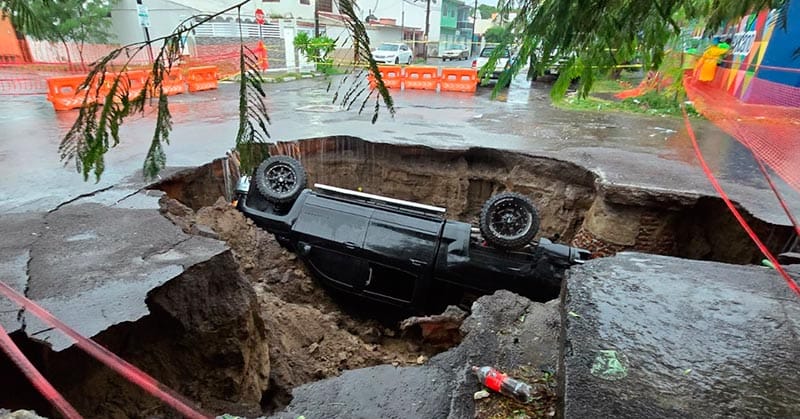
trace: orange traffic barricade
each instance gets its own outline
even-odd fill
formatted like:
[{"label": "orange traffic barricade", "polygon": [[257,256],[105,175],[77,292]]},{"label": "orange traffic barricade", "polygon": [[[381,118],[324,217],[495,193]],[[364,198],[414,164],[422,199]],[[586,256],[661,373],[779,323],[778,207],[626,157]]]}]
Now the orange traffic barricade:
[{"label": "orange traffic barricade", "polygon": [[[178,68],[173,68],[166,74],[165,74],[161,84],[164,92],[167,96],[175,95],[184,93],[186,91],[185,80],[182,71]],[[158,95],[157,89],[155,89],[154,82],[152,79],[152,71],[147,71],[151,78],[150,89],[151,87],[151,93],[154,97]]]},{"label": "orange traffic barricade", "polygon": [[[385,66],[378,66],[379,71],[383,80],[384,84],[387,88],[401,88],[402,78],[403,80],[402,68],[398,65],[387,65]],[[376,83],[371,72],[368,75],[368,79],[370,84],[370,88],[375,88]]]},{"label": "orange traffic barricade", "polygon": [[478,81],[477,76],[478,70],[474,68],[443,68],[440,83],[440,90],[443,91],[470,92],[476,92]]},{"label": "orange traffic barricade", "polygon": [[129,100],[137,97],[145,87],[149,73],[143,70],[135,70],[121,73],[107,72],[102,78],[102,84],[99,91],[101,97],[107,96],[110,92],[114,84],[118,80],[115,94],[114,101],[119,102],[123,93]]},{"label": "orange traffic barricade", "polygon": [[218,87],[217,66],[204,66],[202,67],[193,67],[188,69],[187,74],[188,90],[192,92],[215,89]]},{"label": "orange traffic barricade", "polygon": [[[47,100],[53,103],[55,111],[63,111],[82,107],[87,90],[79,88],[87,76],[72,76],[48,78],[46,81],[48,86]],[[91,94],[86,103],[94,103],[95,99]]]},{"label": "orange traffic barricade", "polygon": [[[135,71],[129,71],[121,74],[121,84],[124,84],[127,88],[128,94],[128,98],[132,99],[140,95],[143,89],[145,89],[148,78],[148,72],[143,70],[137,70]],[[153,84],[151,80],[149,84]]]},{"label": "orange traffic barricade", "polygon": [[439,80],[438,71],[438,67],[428,66],[409,66],[405,67],[404,88],[407,89],[436,90]]}]

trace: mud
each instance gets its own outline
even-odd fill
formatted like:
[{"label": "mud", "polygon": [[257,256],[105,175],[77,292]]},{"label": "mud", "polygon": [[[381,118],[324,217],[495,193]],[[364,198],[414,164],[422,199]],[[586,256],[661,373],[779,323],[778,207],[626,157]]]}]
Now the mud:
[{"label": "mud", "polygon": [[[402,146],[372,143],[351,137],[328,137],[309,140],[280,143],[271,150],[271,154],[285,154],[300,159],[309,174],[309,184],[316,182],[430,204],[446,207],[450,218],[475,222],[484,201],[491,195],[505,191],[515,191],[530,196],[538,207],[542,221],[539,235],[588,249],[596,256],[610,256],[621,251],[632,251],[738,264],[759,263],[762,257],[760,252],[740,227],[720,198],[674,191],[645,189],[608,183],[598,174],[572,163],[555,159],[490,149],[446,150],[417,146]],[[791,227],[770,224],[754,217],[743,210],[744,217],[774,253],[782,252],[793,235]]]},{"label": "mud", "polygon": [[[207,285],[197,287],[192,278],[163,285],[148,298],[149,316],[134,323],[116,325],[96,336],[99,342],[148,371],[157,370],[159,379],[213,411],[252,416],[272,413],[291,403],[291,390],[301,385],[338,375],[348,370],[377,365],[417,365],[460,342],[459,315],[416,319],[405,332],[397,326],[405,314],[342,299],[317,285],[297,258],[237,211],[226,200],[235,181],[225,159],[220,159],[199,168],[180,171],[151,187],[168,193],[160,200],[161,214],[187,233],[223,240],[232,248],[220,259],[202,265],[194,280]],[[446,207],[450,218],[475,222],[483,202],[493,194],[509,190],[526,194],[537,204],[542,220],[539,236],[587,248],[597,256],[607,256],[625,250],[743,264],[758,261],[759,254],[718,199],[668,191],[652,191],[605,183],[599,175],[572,163],[549,158],[486,149],[448,150],[371,143],[349,137],[335,137],[278,144],[270,152],[298,157],[308,171],[310,181]],[[45,346],[19,334],[14,338],[53,369],[47,373],[63,378],[67,396],[88,416],[171,415],[153,399],[101,369],[72,348],[61,353],[52,353]],[[790,228],[771,225],[746,214],[748,221],[774,251],[779,251],[791,235]],[[42,399],[21,395],[19,408],[47,405]],[[214,295],[220,302],[209,307],[196,307],[201,295]],[[96,394],[103,394],[104,400],[97,402]]]},{"label": "mud", "polygon": [[161,202],[163,210],[168,218],[189,232],[212,230],[231,247],[241,271],[253,286],[258,299],[261,316],[264,320],[270,360],[269,387],[262,395],[261,406],[265,414],[284,407],[291,401],[290,392],[292,388],[320,379],[339,375],[342,371],[381,364],[412,365],[452,346],[426,342],[414,334],[401,332],[394,323],[382,323],[354,309],[347,310],[347,301],[337,303],[314,281],[294,254],[281,247],[271,235],[260,229],[222,198],[210,207],[203,207],[196,212],[173,199],[165,197]]}]

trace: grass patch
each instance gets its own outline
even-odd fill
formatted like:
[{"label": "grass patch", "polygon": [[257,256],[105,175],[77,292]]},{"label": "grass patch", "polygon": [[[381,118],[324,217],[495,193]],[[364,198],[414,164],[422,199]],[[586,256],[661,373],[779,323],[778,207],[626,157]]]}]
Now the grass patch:
[{"label": "grass patch", "polygon": [[[623,100],[610,100],[592,96],[582,99],[576,96],[567,98],[555,104],[558,108],[577,111],[587,111],[600,112],[615,111],[650,115],[657,116],[681,116],[682,112],[680,106],[680,102],[676,101],[673,97],[669,97],[662,93],[653,91],[636,98],[630,98]],[[691,104],[687,104],[687,112],[691,118],[701,116]]]}]

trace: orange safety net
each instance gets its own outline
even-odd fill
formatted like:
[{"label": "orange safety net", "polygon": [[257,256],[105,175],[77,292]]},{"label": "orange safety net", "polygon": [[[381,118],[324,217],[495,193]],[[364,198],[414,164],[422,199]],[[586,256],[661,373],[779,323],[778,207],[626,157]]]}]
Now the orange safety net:
[{"label": "orange safety net", "polygon": [[[724,77],[717,76],[712,82],[700,82],[691,71],[684,74],[684,84],[688,97],[693,103],[697,111],[753,152],[757,159],[763,161],[788,184],[800,192],[800,107],[745,103],[730,94],[725,85]],[[773,103],[791,103],[777,98]]]},{"label": "orange safety net", "polygon": [[615,97],[622,100],[630,98],[639,97],[651,91],[659,91],[664,89],[673,83],[672,79],[664,76],[661,72],[653,71],[649,71],[647,75],[637,87],[620,92],[615,95]]}]

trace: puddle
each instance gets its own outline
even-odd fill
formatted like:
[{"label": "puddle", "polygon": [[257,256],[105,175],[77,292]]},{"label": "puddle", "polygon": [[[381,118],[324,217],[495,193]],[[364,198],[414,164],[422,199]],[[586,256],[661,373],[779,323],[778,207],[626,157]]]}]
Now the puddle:
[{"label": "puddle", "polygon": [[340,105],[334,105],[319,104],[315,105],[310,105],[302,106],[295,109],[298,111],[304,112],[325,113],[331,113],[340,112],[344,110]]}]

